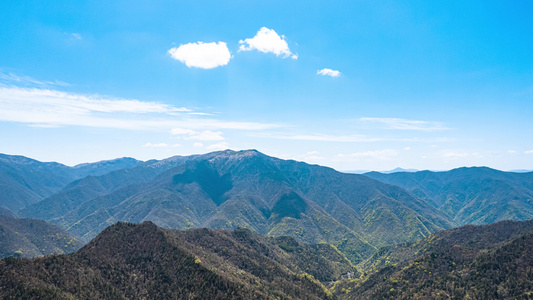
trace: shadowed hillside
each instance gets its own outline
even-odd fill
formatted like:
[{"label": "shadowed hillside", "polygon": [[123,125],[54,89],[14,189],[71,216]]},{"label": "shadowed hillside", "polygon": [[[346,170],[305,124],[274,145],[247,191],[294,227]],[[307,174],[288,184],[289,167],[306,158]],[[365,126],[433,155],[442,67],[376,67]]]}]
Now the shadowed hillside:
[{"label": "shadowed hillside", "polygon": [[31,257],[43,255],[70,253],[75,251],[83,245],[79,240],[73,237],[61,228],[41,220],[31,219],[22,219],[0,215],[0,258],[11,256],[20,257]]},{"label": "shadowed hillside", "polygon": [[291,239],[275,239],[262,237],[243,229],[232,232],[201,229],[182,232],[163,230],[147,222],[139,225],[120,223],[109,227],[87,245],[76,253],[28,260],[11,258],[0,261],[0,297],[6,298],[68,299],[72,297],[83,299],[331,299],[331,294],[311,274],[326,280],[334,280],[341,272],[356,271],[347,260],[334,249],[326,245],[312,246],[298,243]]},{"label": "shadowed hillside", "polygon": [[[366,267],[370,274],[359,279],[337,283],[334,290],[340,298],[349,299],[519,299],[529,299],[533,290],[533,221],[520,222],[505,221],[494,224],[479,226],[470,225],[438,232],[418,242],[391,247],[383,249],[367,262]],[[373,267],[377,271],[370,271]]]}]

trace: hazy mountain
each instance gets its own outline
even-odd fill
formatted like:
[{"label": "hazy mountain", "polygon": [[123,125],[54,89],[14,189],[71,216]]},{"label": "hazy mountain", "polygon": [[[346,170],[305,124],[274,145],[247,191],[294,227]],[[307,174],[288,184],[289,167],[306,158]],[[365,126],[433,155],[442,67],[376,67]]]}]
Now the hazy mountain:
[{"label": "hazy mountain", "polygon": [[200,229],[183,232],[160,229],[150,222],[139,225],[120,223],[106,229],[96,238],[76,253],[28,260],[10,258],[0,261],[0,286],[10,288],[0,288],[0,297],[7,298],[69,299],[73,298],[84,299],[332,299],[331,295],[315,277],[327,280],[337,279],[342,272],[357,272],[347,260],[334,249],[326,245],[303,245],[290,238],[278,239],[264,238],[241,228],[233,232]]},{"label": "hazy mountain", "polygon": [[447,299],[527,299],[533,289],[533,274],[531,270],[533,263],[533,221],[521,222],[503,221],[495,224],[478,226],[469,225],[462,227],[438,232],[418,242],[383,249],[371,259],[367,265],[375,267],[377,271],[354,281],[344,281],[334,286],[339,298],[352,299],[418,299],[422,298]]},{"label": "hazy mountain", "polygon": [[77,165],[72,168],[77,175],[78,178],[82,178],[88,176],[96,176],[103,175],[116,170],[131,168],[142,163],[143,162],[129,157],[125,157],[111,160],[106,160],[93,163],[86,163]]},{"label": "hazy mountain", "polygon": [[[414,169],[405,169],[398,167],[397,168],[387,171],[380,171],[380,173],[387,174],[395,173],[400,172],[417,172],[420,170]],[[343,173],[358,174],[363,174],[371,172],[370,170],[348,170],[346,171],[342,171]]]},{"label": "hazy mountain", "polygon": [[376,247],[419,239],[435,231],[453,226],[441,213],[426,203],[415,198],[400,188],[382,183],[365,176],[341,173],[329,168],[273,158],[252,150],[235,152],[230,150],[200,155],[145,163],[132,168],[109,173],[103,176],[86,178],[71,184],[62,191],[21,212],[22,215],[49,220],[66,228],[72,233],[89,240],[106,227],[118,221],[140,222],[150,220],[165,228],[189,228],[202,227],[232,229],[239,227],[249,228],[258,233],[273,236],[290,236],[309,243],[331,242],[354,262],[359,262],[373,253]]},{"label": "hazy mountain", "polygon": [[41,255],[58,254],[74,252],[83,245],[80,241],[73,237],[61,228],[41,220],[12,218],[8,216],[0,215],[0,258],[9,256],[26,257],[32,257]]},{"label": "hazy mountain", "polygon": [[53,162],[42,162],[21,156],[17,156],[0,154],[0,207],[5,207],[15,212],[29,205],[36,203],[45,198],[63,189],[66,185],[74,180],[91,175],[102,175],[112,171],[131,167],[141,163],[131,158],[125,158],[93,163],[85,164],[72,167]]},{"label": "hazy mountain", "polygon": [[74,179],[69,167],[56,163],[44,163],[21,156],[12,156],[0,154],[0,206],[3,206],[13,211],[17,211],[26,206],[37,202],[53,194],[61,189],[67,184]]},{"label": "hazy mountain", "polygon": [[471,168],[460,168],[445,172],[438,172],[424,171],[412,173],[404,173],[383,174],[376,172],[366,173],[365,175],[386,183],[398,185],[434,206],[447,215],[452,220],[459,224],[487,224],[507,219],[518,220],[528,220],[533,218],[533,172],[525,173],[504,172],[484,167],[475,167]]}]

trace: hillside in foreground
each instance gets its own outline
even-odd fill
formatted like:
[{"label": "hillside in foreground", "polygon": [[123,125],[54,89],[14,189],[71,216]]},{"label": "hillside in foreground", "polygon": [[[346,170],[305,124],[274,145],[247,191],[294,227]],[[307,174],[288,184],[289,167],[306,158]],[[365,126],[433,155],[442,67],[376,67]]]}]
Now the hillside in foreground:
[{"label": "hillside in foreground", "polygon": [[470,225],[438,232],[418,242],[384,248],[367,262],[366,269],[368,274],[357,279],[340,281],[335,285],[334,292],[340,299],[530,299],[533,295],[533,220],[524,222],[504,221],[489,225],[474,226]]},{"label": "hillside in foreground", "polygon": [[333,297],[319,280],[326,282],[339,279],[343,273],[357,273],[357,271],[343,255],[329,245],[308,245],[299,243],[291,238],[268,238],[257,235],[248,230],[242,229],[231,231],[200,229],[186,231],[164,230],[149,222],[141,224],[119,223],[108,228],[92,241],[76,253],[30,259],[7,258],[0,261],[0,298],[7,299],[237,299],[332,299]]}]

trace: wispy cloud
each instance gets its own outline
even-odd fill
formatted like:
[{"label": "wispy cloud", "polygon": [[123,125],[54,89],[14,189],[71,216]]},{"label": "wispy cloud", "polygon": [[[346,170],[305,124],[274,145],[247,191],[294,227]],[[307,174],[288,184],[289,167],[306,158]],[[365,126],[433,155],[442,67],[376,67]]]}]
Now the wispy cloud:
[{"label": "wispy cloud", "polygon": [[211,141],[218,141],[225,140],[225,139],[220,131],[213,131],[207,130],[198,132],[190,129],[176,128],[174,128],[169,132],[174,135],[183,136],[184,139],[188,140]]},{"label": "wispy cloud", "polygon": [[442,123],[438,122],[433,122],[416,120],[412,120],[397,118],[375,118],[365,117],[360,119],[360,121],[367,122],[377,123],[385,126],[386,129],[404,130],[425,131],[431,131],[448,130],[449,128],[445,127]]},{"label": "wispy cloud", "polygon": [[533,154],[533,150],[528,150],[523,153],[527,154]]},{"label": "wispy cloud", "polygon": [[281,125],[264,123],[229,121],[199,116],[187,115],[193,110],[183,107],[177,107],[168,104],[128,99],[124,99],[95,95],[91,96],[46,89],[11,87],[0,87],[0,121],[6,121],[24,123],[29,125],[43,127],[66,126],[78,126],[153,131],[169,131],[173,128],[188,128],[200,132],[199,138],[204,137],[206,133],[202,131],[213,131],[225,129],[246,130],[264,130],[278,127]]},{"label": "wispy cloud", "polygon": [[370,158],[382,160],[388,160],[398,155],[398,151],[393,149],[382,149],[380,150],[374,150],[362,152],[358,152],[346,154],[338,154],[337,157],[342,159],[343,158]]},{"label": "wispy cloud", "polygon": [[226,65],[228,64],[231,58],[231,54],[225,42],[220,41],[217,43],[214,42],[210,43],[205,43],[201,42],[184,44],[177,47],[171,48],[168,52],[172,58],[178,60],[183,63],[188,67],[192,67],[206,69],[210,69]]},{"label": "wispy cloud", "polygon": [[298,55],[291,52],[287,43],[284,36],[278,35],[273,29],[269,29],[265,27],[262,27],[253,38],[248,38],[244,40],[238,41],[241,45],[238,52],[245,51],[257,50],[264,53],[272,53],[277,56],[281,56],[284,58],[290,57],[293,59],[297,59]]},{"label": "wispy cloud", "polygon": [[75,40],[81,40],[83,39],[80,33],[70,33],[70,36]]},{"label": "wispy cloud", "polygon": [[336,135],[314,134],[298,134],[294,135],[280,134],[258,133],[253,136],[276,139],[289,140],[298,140],[311,141],[334,142],[372,142],[383,141],[379,138],[374,138],[368,137],[364,135]]},{"label": "wispy cloud", "polygon": [[0,67],[0,83],[11,85],[19,85],[37,87],[63,86],[69,86],[69,84],[61,81],[46,81],[38,80],[29,76],[19,75],[15,74],[11,72],[4,72]]},{"label": "wispy cloud", "polygon": [[337,70],[333,70],[328,68],[323,68],[325,69],[318,70],[316,74],[319,75],[334,77],[339,77],[341,73]]}]

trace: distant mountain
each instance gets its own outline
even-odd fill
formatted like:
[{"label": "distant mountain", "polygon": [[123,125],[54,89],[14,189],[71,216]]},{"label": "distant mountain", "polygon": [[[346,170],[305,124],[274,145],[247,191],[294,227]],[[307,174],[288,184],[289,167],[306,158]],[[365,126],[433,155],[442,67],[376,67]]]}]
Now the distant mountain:
[{"label": "distant mountain", "polygon": [[366,176],[389,184],[393,184],[401,187],[427,202],[447,215],[451,220],[460,225],[467,224],[488,224],[507,219],[516,220],[528,220],[533,218],[533,172],[525,173],[504,172],[484,167],[474,167],[472,168],[460,168],[445,172],[438,172],[424,171],[412,173],[403,172],[390,174],[384,174],[376,172],[365,173]]},{"label": "distant mountain", "polygon": [[28,260],[10,258],[0,261],[0,288],[0,297],[4,299],[151,299],[334,299],[317,278],[328,281],[338,279],[343,272],[357,272],[346,259],[333,248],[327,245],[301,245],[291,238],[273,239],[259,236],[241,228],[232,232],[201,229],[182,232],[161,229],[148,222],[139,225],[120,223],[107,228],[96,238],[76,253]]},{"label": "distant mountain", "polygon": [[118,170],[131,168],[137,166],[143,162],[129,157],[125,157],[111,160],[106,160],[93,163],[86,163],[77,165],[72,168],[75,174],[76,173],[78,178],[82,178],[88,176],[98,176],[102,175]]},{"label": "distant mountain", "polygon": [[3,206],[13,211],[17,211],[22,208],[39,201],[53,194],[61,189],[68,183],[74,179],[69,167],[56,163],[44,163],[21,156],[12,156],[0,154],[0,206]]},{"label": "distant mountain", "polygon": [[91,175],[101,175],[116,170],[132,167],[142,162],[130,158],[126,158],[80,165],[74,167],[70,167],[54,162],[40,162],[26,157],[0,154],[0,207],[4,207],[16,212],[21,209],[37,202],[59,191],[72,181],[78,179]]},{"label": "distant mountain", "polygon": [[414,172],[418,172],[420,170],[414,169],[405,169],[398,167],[392,170],[387,171],[383,171],[380,173],[389,174],[401,172],[406,172],[410,173]]},{"label": "distant mountain", "polygon": [[43,255],[70,253],[75,251],[80,248],[83,244],[78,240],[59,227],[49,224],[43,220],[13,218],[8,216],[0,215],[0,258],[11,256],[22,257],[33,257]]},{"label": "distant mountain", "polygon": [[22,211],[20,215],[48,220],[87,240],[93,237],[106,227],[118,221],[139,222],[150,220],[163,227],[180,229],[201,227],[231,229],[239,227],[249,228],[258,233],[273,236],[291,236],[307,243],[332,243],[356,264],[373,253],[377,247],[416,240],[443,228],[449,228],[454,225],[434,208],[399,188],[359,175],[341,173],[329,168],[273,158],[253,150],[236,152],[229,150],[187,157],[175,157],[167,160],[147,162],[130,169],[120,170],[96,177],[90,177],[74,182],[60,192]]},{"label": "distant mountain", "polygon": [[[395,173],[400,172],[417,172],[420,170],[414,169],[404,169],[399,167],[395,168],[395,169],[387,171],[380,171],[380,173],[387,174]],[[340,171],[344,173],[357,174],[363,174],[371,172],[370,170],[350,170],[346,171]]]},{"label": "distant mountain", "polygon": [[495,224],[478,226],[469,225],[462,227],[438,232],[421,241],[383,249],[368,261],[367,268],[371,266],[378,270],[353,281],[344,281],[336,284],[334,292],[342,299],[417,299],[424,298],[449,299],[529,299],[533,290],[533,274],[531,270],[533,263],[533,221],[521,222],[503,221]]}]

